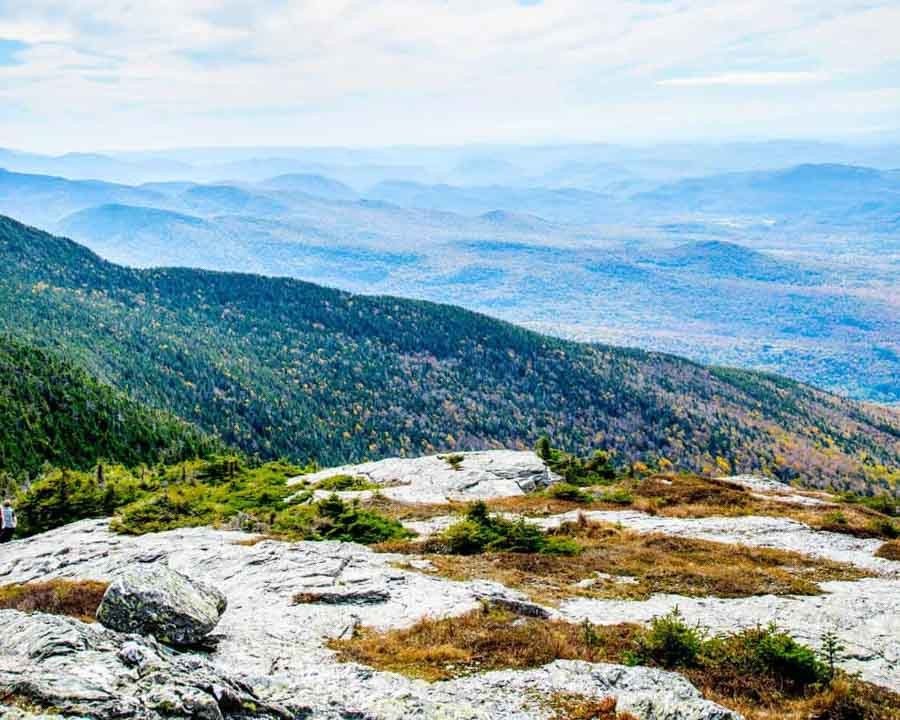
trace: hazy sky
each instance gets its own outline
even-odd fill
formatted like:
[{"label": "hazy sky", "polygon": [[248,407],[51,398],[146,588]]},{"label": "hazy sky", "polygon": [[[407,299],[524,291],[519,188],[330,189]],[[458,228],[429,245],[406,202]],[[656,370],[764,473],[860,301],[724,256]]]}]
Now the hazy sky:
[{"label": "hazy sky", "polygon": [[0,0],[0,146],[46,151],[233,144],[334,145],[583,140],[617,142],[731,138],[860,136],[900,128],[900,0],[414,0],[141,0]]}]

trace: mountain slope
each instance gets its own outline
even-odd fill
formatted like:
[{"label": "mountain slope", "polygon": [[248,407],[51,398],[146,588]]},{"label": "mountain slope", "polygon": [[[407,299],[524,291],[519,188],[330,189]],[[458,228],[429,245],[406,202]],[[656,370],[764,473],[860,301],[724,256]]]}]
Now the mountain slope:
[{"label": "mountain slope", "polygon": [[896,417],[780,378],[705,368],[671,356],[554,340],[459,308],[386,297],[362,297],[292,280],[179,269],[133,270],[106,263],[79,245],[0,218],[0,329],[61,350],[101,379],[154,406],[170,410],[252,453],[313,457],[330,464],[395,454],[417,454],[434,449],[529,445],[546,432],[561,446],[582,451],[600,444],[615,448],[623,460],[666,458],[685,468],[769,471],[819,484],[887,482],[887,472],[900,466],[900,423]]},{"label": "mountain slope", "polygon": [[73,468],[86,468],[101,458],[130,465],[191,457],[215,447],[215,443],[195,428],[167,413],[142,406],[120,392],[98,382],[85,372],[52,354],[0,335],[0,470],[14,473],[37,471],[45,461]]}]

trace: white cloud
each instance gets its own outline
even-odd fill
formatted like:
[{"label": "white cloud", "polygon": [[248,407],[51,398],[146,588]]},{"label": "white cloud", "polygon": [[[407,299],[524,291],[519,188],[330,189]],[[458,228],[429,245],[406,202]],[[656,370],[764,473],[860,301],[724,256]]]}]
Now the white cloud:
[{"label": "white cloud", "polygon": [[657,85],[666,86],[698,87],[711,86],[729,86],[736,87],[786,85],[802,84],[821,81],[827,78],[824,74],[812,72],[785,72],[772,71],[768,72],[740,72],[701,76],[671,78],[657,81]]},{"label": "white cloud", "polygon": [[[90,147],[106,138],[125,145],[206,143],[210,136],[237,143],[414,142],[544,138],[570,132],[600,140],[633,139],[636,132],[662,139],[688,131],[707,135],[711,129],[698,126],[696,93],[678,93],[693,86],[728,99],[716,112],[716,132],[741,126],[742,114],[734,93],[769,105],[767,133],[778,134],[821,122],[816,106],[822,93],[865,93],[899,84],[900,46],[894,39],[900,18],[896,1],[864,5],[857,0],[742,1],[686,0],[650,4],[629,0],[553,0],[526,7],[513,0],[185,0],[147,0],[138,7],[124,0],[0,0],[0,37],[19,39],[32,47],[19,54],[22,64],[0,68],[0,97],[32,112],[26,119],[0,119],[0,145],[26,141],[42,148]],[[864,105],[830,119],[857,123]],[[884,114],[883,104],[872,103],[872,114]],[[781,86],[790,87],[791,97],[776,93]]]}]

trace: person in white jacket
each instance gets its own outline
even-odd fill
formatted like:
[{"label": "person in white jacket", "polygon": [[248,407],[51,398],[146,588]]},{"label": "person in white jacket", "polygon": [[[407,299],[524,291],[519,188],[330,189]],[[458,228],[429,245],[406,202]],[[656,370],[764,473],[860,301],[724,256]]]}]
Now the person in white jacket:
[{"label": "person in white jacket", "polygon": [[15,511],[10,500],[8,499],[4,501],[2,508],[0,508],[0,521],[2,521],[2,527],[0,527],[0,543],[4,543],[10,541],[13,537],[17,524],[17,520]]}]

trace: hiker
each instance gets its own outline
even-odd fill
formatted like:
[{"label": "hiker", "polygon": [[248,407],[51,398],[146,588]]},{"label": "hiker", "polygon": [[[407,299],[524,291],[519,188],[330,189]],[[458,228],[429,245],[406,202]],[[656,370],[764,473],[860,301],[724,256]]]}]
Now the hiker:
[{"label": "hiker", "polygon": [[2,527],[0,527],[0,543],[4,543],[10,541],[13,537],[17,524],[17,520],[15,511],[10,500],[6,499],[3,504],[2,509],[0,509],[0,519],[2,519]]}]

